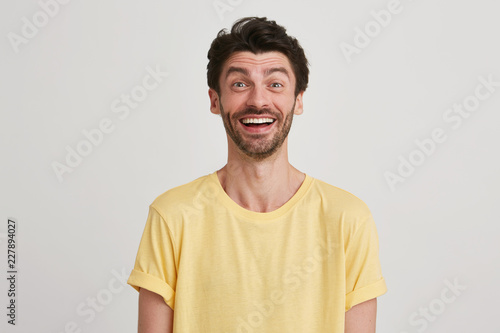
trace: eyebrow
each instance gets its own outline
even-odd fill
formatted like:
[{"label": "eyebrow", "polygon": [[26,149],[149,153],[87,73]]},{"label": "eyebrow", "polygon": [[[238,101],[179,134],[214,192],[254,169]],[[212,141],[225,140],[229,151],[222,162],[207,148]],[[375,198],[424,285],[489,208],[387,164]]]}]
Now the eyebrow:
[{"label": "eyebrow", "polygon": [[282,67],[276,67],[266,70],[265,75],[266,76],[273,74],[271,73],[279,72],[285,74],[289,79],[289,74],[286,68]]},{"label": "eyebrow", "polygon": [[[235,73],[240,73],[246,76],[249,76],[249,72],[245,68],[237,67],[229,67],[229,68],[225,76],[227,78],[230,74]],[[279,72],[285,74],[289,79],[289,73],[286,68],[282,67],[274,67],[265,71],[264,76],[268,76],[276,72]]]},{"label": "eyebrow", "polygon": [[238,67],[229,67],[229,68],[225,76],[227,78],[230,74],[235,73],[240,73],[246,76],[249,76],[249,72],[246,69]]}]

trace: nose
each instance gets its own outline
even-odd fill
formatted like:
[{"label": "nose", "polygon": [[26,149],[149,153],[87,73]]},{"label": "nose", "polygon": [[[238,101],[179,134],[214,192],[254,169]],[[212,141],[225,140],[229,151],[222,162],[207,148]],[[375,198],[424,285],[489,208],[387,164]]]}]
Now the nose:
[{"label": "nose", "polygon": [[265,87],[257,85],[254,85],[250,91],[248,97],[247,102],[247,106],[257,108],[257,109],[268,108],[270,105],[270,98],[269,93],[270,93]]}]

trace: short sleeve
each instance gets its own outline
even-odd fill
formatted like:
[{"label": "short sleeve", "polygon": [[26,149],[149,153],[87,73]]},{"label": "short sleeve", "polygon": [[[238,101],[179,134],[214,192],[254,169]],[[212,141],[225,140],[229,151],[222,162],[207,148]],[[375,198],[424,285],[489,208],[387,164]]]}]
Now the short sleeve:
[{"label": "short sleeve", "polygon": [[370,213],[366,217],[357,219],[356,222],[349,226],[346,234],[345,245],[346,289],[346,298],[345,311],[348,311],[353,306],[384,294],[387,290],[386,284],[382,275],[379,257],[379,247],[377,231],[374,221]]},{"label": "short sleeve", "polygon": [[152,206],[150,206],[148,216],[137,254],[134,266],[127,282],[131,286],[138,291],[142,288],[152,291],[162,296],[167,305],[174,309],[175,297],[175,288],[177,279],[176,250],[174,238],[166,222],[157,210]]}]

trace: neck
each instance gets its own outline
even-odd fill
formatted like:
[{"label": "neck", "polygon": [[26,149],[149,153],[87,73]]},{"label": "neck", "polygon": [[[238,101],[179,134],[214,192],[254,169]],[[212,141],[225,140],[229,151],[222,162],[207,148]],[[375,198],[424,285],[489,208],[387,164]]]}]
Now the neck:
[{"label": "neck", "polygon": [[243,156],[241,152],[233,150],[229,151],[227,164],[221,169],[217,173],[220,182],[225,191],[231,199],[244,208],[257,212],[269,212],[277,209],[287,202],[296,192],[303,182],[305,175],[291,165],[288,161],[286,139],[282,146],[275,154],[261,161],[255,161]]}]

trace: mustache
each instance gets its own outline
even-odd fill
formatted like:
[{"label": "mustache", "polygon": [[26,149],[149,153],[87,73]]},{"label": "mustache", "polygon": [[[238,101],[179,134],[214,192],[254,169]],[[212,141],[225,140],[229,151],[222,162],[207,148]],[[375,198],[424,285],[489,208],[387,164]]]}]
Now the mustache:
[{"label": "mustache", "polygon": [[277,119],[277,120],[281,120],[281,114],[277,112],[273,112],[270,108],[265,108],[259,109],[257,108],[248,107],[234,114],[233,117],[237,119],[249,115],[261,115],[265,114],[270,115]]}]

